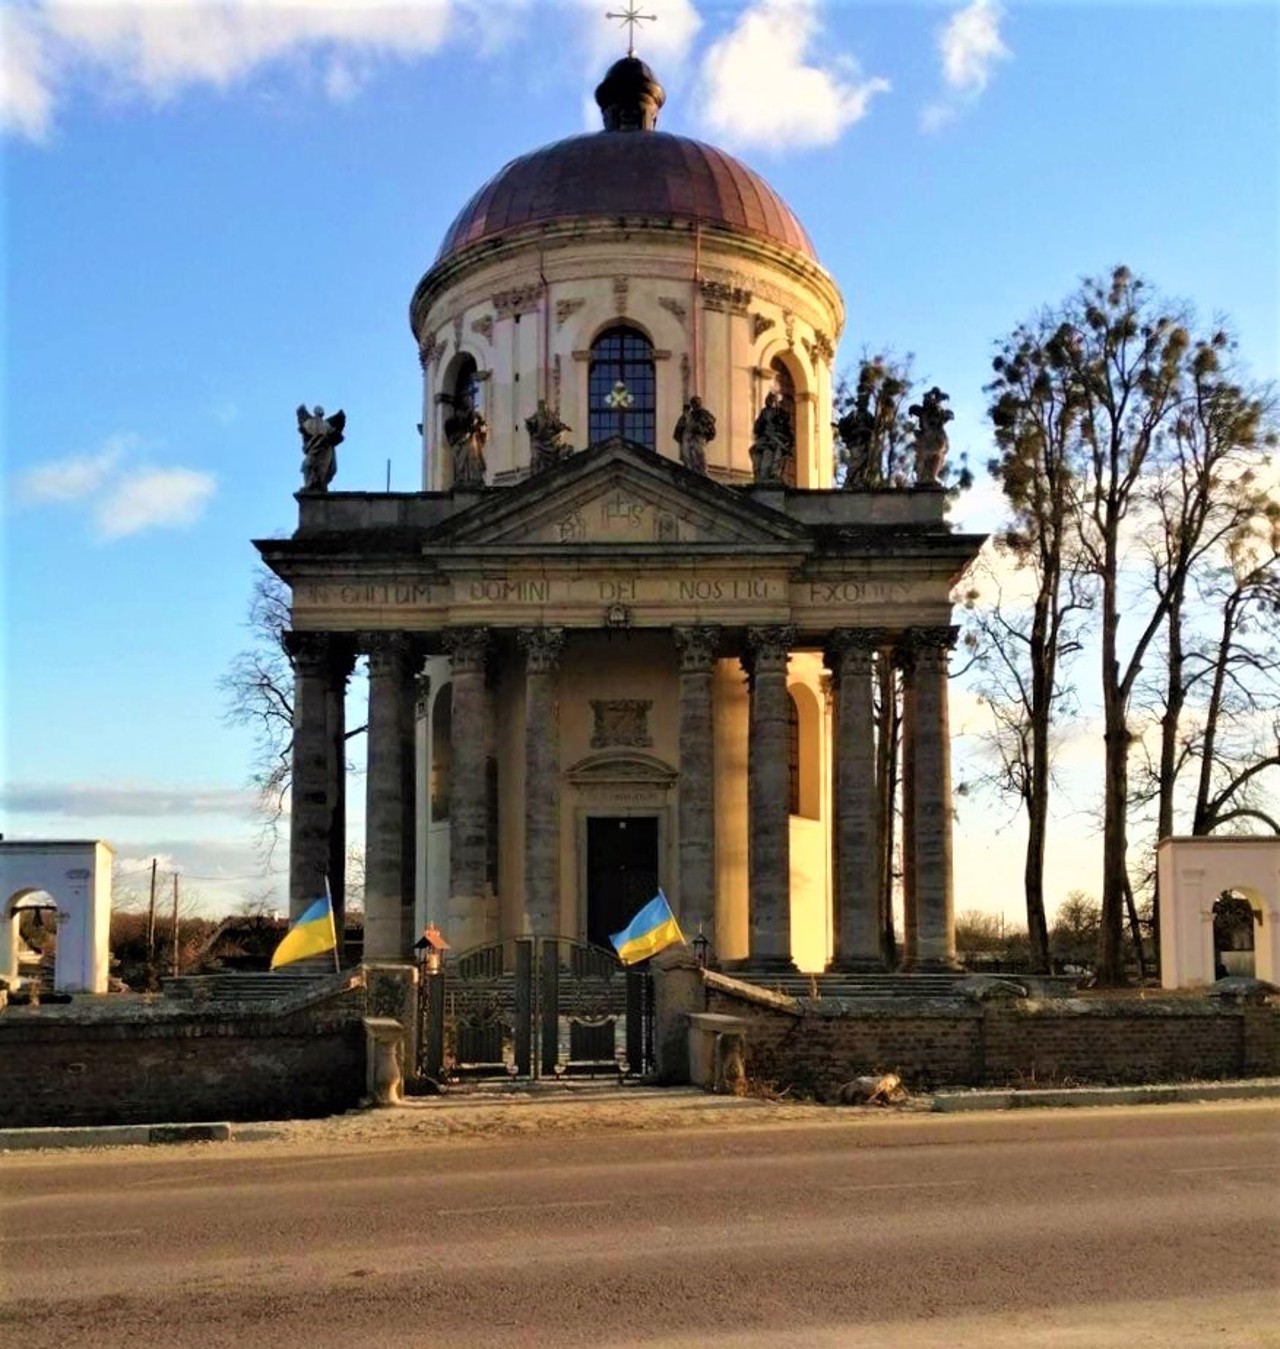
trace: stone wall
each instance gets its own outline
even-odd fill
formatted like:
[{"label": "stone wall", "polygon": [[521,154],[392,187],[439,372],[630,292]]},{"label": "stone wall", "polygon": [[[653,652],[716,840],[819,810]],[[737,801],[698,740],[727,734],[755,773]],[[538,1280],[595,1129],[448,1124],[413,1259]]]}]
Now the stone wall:
[{"label": "stone wall", "polygon": [[1280,1075],[1280,1007],[1265,1003],[1199,998],[1008,1000],[977,1002],[961,999],[798,999],[738,992],[722,977],[710,976],[707,986],[707,1010],[747,1020],[747,1077],[828,1099],[853,1076],[893,1071],[915,1088],[992,1085],[1119,1084]]},{"label": "stone wall", "polygon": [[361,988],[279,1016],[266,1008],[196,1007],[158,1003],[146,1007],[120,998],[80,999],[67,1007],[10,1008],[0,1016],[0,1127],[38,1127],[211,1120],[248,1120],[327,1115],[355,1106],[365,1091],[364,996]]}]

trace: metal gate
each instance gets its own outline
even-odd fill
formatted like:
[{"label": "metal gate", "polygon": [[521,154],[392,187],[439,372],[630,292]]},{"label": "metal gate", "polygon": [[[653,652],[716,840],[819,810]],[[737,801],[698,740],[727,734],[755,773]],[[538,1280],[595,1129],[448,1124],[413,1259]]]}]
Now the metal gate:
[{"label": "metal gate", "polygon": [[647,968],[624,967],[611,950],[568,938],[523,938],[481,946],[440,961],[438,969],[424,971],[420,986],[420,1074],[438,1081],[489,1077],[642,1076],[653,1068],[653,980]]}]

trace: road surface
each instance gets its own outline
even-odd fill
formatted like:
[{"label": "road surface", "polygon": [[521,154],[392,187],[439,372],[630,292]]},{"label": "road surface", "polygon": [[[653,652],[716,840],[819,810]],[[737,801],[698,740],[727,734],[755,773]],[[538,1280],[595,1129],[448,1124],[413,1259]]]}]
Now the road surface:
[{"label": "road surface", "polygon": [[1280,1345],[1280,1106],[1273,1103],[888,1118],[833,1112],[831,1125],[700,1129],[429,1146],[360,1148],[249,1143],[0,1157],[0,1343],[25,1346],[358,1345],[1064,1345]]}]

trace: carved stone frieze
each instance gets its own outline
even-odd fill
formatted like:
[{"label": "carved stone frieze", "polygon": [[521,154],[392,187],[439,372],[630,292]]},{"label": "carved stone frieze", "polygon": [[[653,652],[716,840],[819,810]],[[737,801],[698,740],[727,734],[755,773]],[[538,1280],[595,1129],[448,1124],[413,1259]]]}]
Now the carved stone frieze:
[{"label": "carved stone frieze", "polygon": [[542,283],[531,283],[525,285],[511,288],[494,294],[490,299],[499,320],[515,317],[537,309],[543,293]]},{"label": "carved stone frieze", "polygon": [[585,305],[585,298],[566,298],[557,301],[555,307],[556,326],[558,330],[574,313]]},{"label": "carved stone frieze", "polygon": [[702,279],[699,283],[702,297],[705,308],[713,311],[746,314],[753,297],[752,290],[713,279]]},{"label": "carved stone frieze", "polygon": [[612,286],[615,302],[616,311],[619,316],[624,316],[627,312],[630,278],[625,275],[618,275],[613,278]]},{"label": "carved stone frieze", "polygon": [[653,744],[649,729],[649,714],[653,705],[652,700],[589,700],[594,718],[591,748],[629,747],[644,748]]}]

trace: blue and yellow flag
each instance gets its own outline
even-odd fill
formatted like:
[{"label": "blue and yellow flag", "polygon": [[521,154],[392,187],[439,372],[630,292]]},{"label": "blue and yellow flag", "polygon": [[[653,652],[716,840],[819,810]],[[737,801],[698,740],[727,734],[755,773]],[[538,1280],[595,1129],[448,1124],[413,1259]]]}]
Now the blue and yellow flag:
[{"label": "blue and yellow flag", "polygon": [[685,940],[665,895],[660,888],[657,895],[639,911],[623,931],[611,935],[610,939],[624,964],[632,964],[649,957],[673,943],[681,943]]},{"label": "blue and yellow flag", "polygon": [[270,965],[271,969],[335,949],[337,944],[331,897],[327,894],[311,904],[293,924],[273,954]]}]

